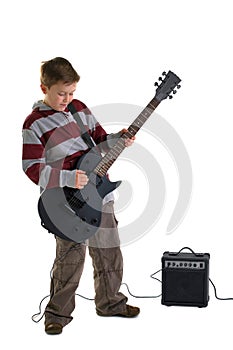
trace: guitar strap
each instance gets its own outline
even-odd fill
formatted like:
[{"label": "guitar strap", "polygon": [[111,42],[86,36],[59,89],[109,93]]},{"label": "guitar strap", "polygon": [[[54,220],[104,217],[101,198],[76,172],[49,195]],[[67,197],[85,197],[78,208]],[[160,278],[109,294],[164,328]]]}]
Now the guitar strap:
[{"label": "guitar strap", "polygon": [[87,145],[90,148],[92,148],[96,146],[92,139],[91,138],[82,121],[79,114],[74,106],[71,101],[71,103],[68,106],[69,111],[70,111],[74,118],[80,128],[81,132],[81,136],[83,140]]}]

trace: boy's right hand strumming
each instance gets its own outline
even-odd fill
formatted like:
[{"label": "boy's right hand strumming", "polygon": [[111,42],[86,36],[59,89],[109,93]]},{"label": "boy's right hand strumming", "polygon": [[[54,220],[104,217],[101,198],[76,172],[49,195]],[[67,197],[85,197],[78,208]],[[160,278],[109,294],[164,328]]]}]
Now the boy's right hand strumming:
[{"label": "boy's right hand strumming", "polygon": [[88,178],[85,172],[86,171],[78,170],[76,172],[76,188],[81,189],[83,189],[86,184],[87,184],[89,179]]}]

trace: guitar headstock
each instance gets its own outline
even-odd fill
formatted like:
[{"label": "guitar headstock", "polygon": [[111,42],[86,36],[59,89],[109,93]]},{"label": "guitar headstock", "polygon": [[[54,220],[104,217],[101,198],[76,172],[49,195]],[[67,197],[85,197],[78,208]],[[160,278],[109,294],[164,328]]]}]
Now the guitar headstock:
[{"label": "guitar headstock", "polygon": [[164,78],[160,77],[159,80],[161,83],[156,82],[154,85],[157,86],[155,98],[160,102],[168,97],[170,98],[174,97],[172,95],[172,93],[174,94],[178,91],[175,89],[179,89],[180,87],[179,83],[181,82],[181,79],[175,74],[171,71],[168,71],[168,73],[164,72],[162,74]]}]

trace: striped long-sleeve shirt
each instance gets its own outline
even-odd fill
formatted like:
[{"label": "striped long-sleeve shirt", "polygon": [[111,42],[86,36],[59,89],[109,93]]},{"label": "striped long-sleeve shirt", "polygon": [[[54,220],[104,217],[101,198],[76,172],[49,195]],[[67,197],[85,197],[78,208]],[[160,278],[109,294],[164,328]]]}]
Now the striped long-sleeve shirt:
[{"label": "striped long-sleeve shirt", "polygon": [[[79,127],[72,115],[69,111],[59,112],[52,109],[41,101],[33,105],[33,111],[26,119],[23,125],[23,169],[27,176],[36,184],[43,188],[62,187],[66,186],[71,187],[75,187],[76,174],[76,170],[75,166],[78,158],[83,154],[88,151],[88,147],[81,136]],[[112,134],[108,135],[92,114],[85,104],[78,100],[73,100],[72,102],[90,135],[94,141],[94,143],[99,145],[103,142],[119,136],[119,134]]]}]

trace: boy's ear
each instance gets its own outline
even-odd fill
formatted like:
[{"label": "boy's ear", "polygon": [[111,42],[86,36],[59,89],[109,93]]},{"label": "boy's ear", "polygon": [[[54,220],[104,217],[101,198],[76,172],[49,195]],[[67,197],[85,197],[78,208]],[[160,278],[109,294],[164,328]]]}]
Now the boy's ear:
[{"label": "boy's ear", "polygon": [[48,89],[44,84],[41,84],[40,86],[43,93],[46,94]]}]

